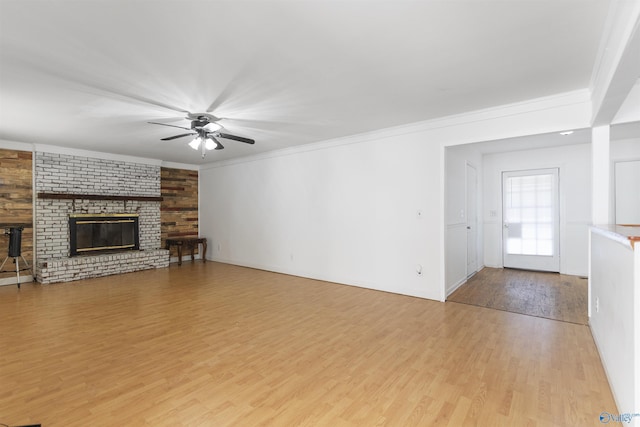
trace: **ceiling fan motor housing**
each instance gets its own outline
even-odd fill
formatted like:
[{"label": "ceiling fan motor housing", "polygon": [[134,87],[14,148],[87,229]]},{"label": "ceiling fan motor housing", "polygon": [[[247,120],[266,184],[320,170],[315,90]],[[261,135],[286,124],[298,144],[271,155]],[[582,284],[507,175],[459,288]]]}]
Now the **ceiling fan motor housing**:
[{"label": "ceiling fan motor housing", "polygon": [[193,120],[191,124],[191,128],[194,129],[202,128],[206,126],[209,122],[208,120],[204,120],[201,119],[197,120]]}]

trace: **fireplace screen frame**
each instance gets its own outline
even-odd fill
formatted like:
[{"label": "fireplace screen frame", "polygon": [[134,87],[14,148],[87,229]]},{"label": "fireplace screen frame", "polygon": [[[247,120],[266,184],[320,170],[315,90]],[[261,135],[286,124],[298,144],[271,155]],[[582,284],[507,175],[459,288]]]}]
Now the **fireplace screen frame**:
[{"label": "fireplace screen frame", "polygon": [[[75,256],[109,252],[135,250],[139,250],[139,215],[135,214],[123,214],[112,213],[108,214],[71,214],[69,217],[69,229],[70,257]],[[92,225],[92,230],[101,229],[101,225],[113,225],[116,224],[132,224],[133,230],[133,241],[119,242],[119,244],[100,244],[91,234],[91,243],[78,248],[78,240],[83,240],[82,236],[78,237],[78,226],[87,225]],[[120,232],[122,238],[122,229]]]}]

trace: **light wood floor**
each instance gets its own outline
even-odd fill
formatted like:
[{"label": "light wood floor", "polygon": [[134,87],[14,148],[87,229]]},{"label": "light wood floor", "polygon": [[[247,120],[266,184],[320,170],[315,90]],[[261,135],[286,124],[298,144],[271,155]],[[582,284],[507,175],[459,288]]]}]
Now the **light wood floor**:
[{"label": "light wood floor", "polygon": [[588,284],[586,278],[555,273],[537,272],[505,268],[484,268],[472,277],[463,285],[451,294],[447,299],[449,301],[475,305],[517,313],[557,320],[587,325],[588,321],[587,307],[588,303]]},{"label": "light wood floor", "polygon": [[377,426],[580,426],[599,425],[600,412],[618,413],[588,327],[461,304],[443,303],[215,263],[186,263],[179,267],[45,286],[30,284],[0,287],[0,424],[42,423],[44,427],[66,426]]}]

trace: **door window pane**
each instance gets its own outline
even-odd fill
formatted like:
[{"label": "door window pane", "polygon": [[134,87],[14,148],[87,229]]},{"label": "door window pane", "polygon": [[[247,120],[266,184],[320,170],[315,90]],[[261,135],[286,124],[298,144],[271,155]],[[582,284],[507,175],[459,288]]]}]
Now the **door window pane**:
[{"label": "door window pane", "polygon": [[505,185],[506,199],[505,220],[509,226],[509,236],[507,240],[507,253],[513,255],[532,255],[553,256],[553,235],[554,231],[553,192],[554,178],[553,174],[541,174],[537,175],[508,177]]}]

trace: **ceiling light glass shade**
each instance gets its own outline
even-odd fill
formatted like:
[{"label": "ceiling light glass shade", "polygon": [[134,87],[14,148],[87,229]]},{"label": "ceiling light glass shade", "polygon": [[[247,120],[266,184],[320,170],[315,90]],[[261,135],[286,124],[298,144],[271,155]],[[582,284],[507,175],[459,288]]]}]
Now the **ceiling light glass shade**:
[{"label": "ceiling light glass shade", "polygon": [[205,141],[205,148],[208,150],[213,150],[217,147],[217,143],[212,139],[211,138],[207,138]]},{"label": "ceiling light glass shade", "polygon": [[189,143],[189,145],[192,149],[196,150],[200,147],[201,139],[200,137],[197,137]]},{"label": "ceiling light glass shade", "polygon": [[216,131],[221,129],[223,127],[217,123],[211,122],[204,126],[204,128],[208,131]]}]

